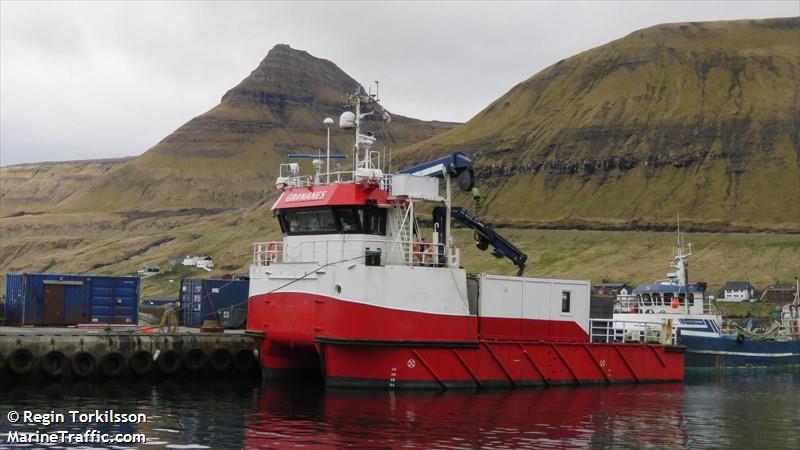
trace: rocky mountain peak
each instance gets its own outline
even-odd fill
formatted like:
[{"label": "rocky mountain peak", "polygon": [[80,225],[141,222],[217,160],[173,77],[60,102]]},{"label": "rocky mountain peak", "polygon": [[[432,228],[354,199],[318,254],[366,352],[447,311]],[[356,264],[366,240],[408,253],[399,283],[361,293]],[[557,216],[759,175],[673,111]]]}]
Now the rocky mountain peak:
[{"label": "rocky mountain peak", "polygon": [[249,103],[263,103],[276,95],[289,100],[310,102],[314,100],[339,104],[344,101],[344,95],[357,89],[360,85],[331,61],[313,56],[306,51],[295,49],[285,44],[279,44],[272,48],[252,73],[239,84],[224,95],[221,101],[234,104]]}]

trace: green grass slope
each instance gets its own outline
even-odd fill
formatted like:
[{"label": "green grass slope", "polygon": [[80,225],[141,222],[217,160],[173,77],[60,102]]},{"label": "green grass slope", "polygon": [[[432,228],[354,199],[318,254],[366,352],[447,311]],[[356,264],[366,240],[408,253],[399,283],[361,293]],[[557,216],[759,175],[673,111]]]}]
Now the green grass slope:
[{"label": "green grass slope", "polygon": [[[252,257],[252,243],[279,239],[280,232],[266,204],[251,209],[214,211],[192,210],[167,214],[82,213],[30,215],[0,219],[0,272],[14,271],[132,275],[143,265],[160,266],[165,274],[143,280],[143,295],[176,295],[181,277],[205,277],[235,272],[247,273]],[[672,232],[637,232],[505,229],[502,234],[528,254],[528,265],[524,275],[581,279],[625,281],[635,283],[664,278],[675,237]],[[690,274],[693,280],[707,281],[712,290],[718,290],[726,281],[746,279],[760,289],[777,281],[790,281],[800,274],[800,234],[749,234],[689,233],[687,238],[693,245]],[[471,232],[459,228],[455,234],[456,243],[462,250],[462,264],[470,271],[512,275],[517,269],[508,260],[495,258],[474,246]],[[170,255],[207,254],[214,256],[216,266],[214,272],[181,268],[169,272],[167,262]],[[4,292],[5,277],[0,277],[0,292]]]},{"label": "green grass slope", "polygon": [[465,124],[397,153],[397,160],[417,161],[460,149],[476,157],[481,181],[488,196],[488,217],[506,223],[533,225],[607,227],[660,227],[673,223],[678,212],[690,228],[712,230],[743,230],[800,231],[800,90],[800,18],[660,25],[634,32],[623,38],[560,61],[514,87]]},{"label": "green grass slope", "polygon": [[24,213],[35,213],[49,209],[102,178],[108,172],[130,160],[130,158],[119,158],[115,159],[53,162],[22,164],[0,167],[0,217]]}]

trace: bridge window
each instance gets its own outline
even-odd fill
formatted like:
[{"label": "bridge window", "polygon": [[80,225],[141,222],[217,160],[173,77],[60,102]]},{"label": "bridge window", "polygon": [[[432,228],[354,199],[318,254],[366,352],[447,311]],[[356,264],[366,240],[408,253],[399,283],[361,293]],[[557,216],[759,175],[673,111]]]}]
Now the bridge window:
[{"label": "bridge window", "polygon": [[363,210],[359,208],[341,208],[336,211],[336,216],[338,217],[340,228],[343,233],[358,233],[362,232],[362,224]]},{"label": "bridge window", "polygon": [[562,313],[569,313],[570,311],[570,304],[571,292],[569,291],[562,291]]},{"label": "bridge window", "polygon": [[336,221],[330,208],[317,208],[319,209],[299,210],[292,210],[283,212],[281,222],[285,231],[289,234],[313,234],[334,233],[338,232]]},{"label": "bridge window", "polygon": [[350,234],[363,234],[386,235],[386,210],[371,206],[366,207],[325,207],[305,209],[296,209],[282,210],[277,213],[283,233],[290,235],[333,234],[343,233]]},{"label": "bridge window", "polygon": [[386,221],[387,213],[385,209],[374,207],[369,207],[364,209],[364,226],[366,234],[382,235],[386,235]]}]

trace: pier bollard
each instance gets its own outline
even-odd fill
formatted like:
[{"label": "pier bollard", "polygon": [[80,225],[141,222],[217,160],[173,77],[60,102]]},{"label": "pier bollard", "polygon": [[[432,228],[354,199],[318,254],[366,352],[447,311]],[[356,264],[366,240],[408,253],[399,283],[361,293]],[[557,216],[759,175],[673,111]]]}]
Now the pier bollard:
[{"label": "pier bollard", "polygon": [[90,376],[94,371],[96,367],[96,362],[94,356],[90,353],[84,351],[80,351],[72,355],[70,359],[70,367],[74,375],[79,378],[84,378]]},{"label": "pier bollard", "polygon": [[19,376],[26,375],[32,371],[35,366],[36,360],[33,354],[30,350],[23,348],[17,348],[8,357],[6,363],[12,373]]},{"label": "pier bollard", "polygon": [[145,350],[140,350],[133,353],[128,360],[128,365],[132,372],[140,376],[143,376],[149,373],[153,367],[153,359],[151,353]]},{"label": "pier bollard", "polygon": [[173,350],[166,350],[161,352],[157,360],[157,364],[160,370],[164,373],[170,375],[175,374],[180,368],[182,361],[181,355],[177,351]]},{"label": "pier bollard", "polygon": [[101,359],[99,365],[101,373],[107,377],[114,378],[123,374],[126,368],[126,363],[125,358],[120,352],[108,352]]},{"label": "pier bollard", "polygon": [[55,378],[63,375],[67,367],[68,362],[66,357],[62,352],[55,350],[49,352],[41,359],[40,368],[45,375]]},{"label": "pier bollard", "polygon": [[193,372],[197,372],[201,370],[205,367],[207,360],[206,354],[202,349],[198,348],[193,348],[186,353],[184,360],[184,364],[189,371]]},{"label": "pier bollard", "polygon": [[233,359],[230,351],[224,348],[219,348],[214,349],[210,355],[209,362],[210,366],[217,372],[224,372],[228,370],[231,366],[233,362]]},{"label": "pier bollard", "polygon": [[252,369],[256,361],[254,356],[252,350],[246,349],[240,349],[236,354],[234,360],[234,365],[236,369],[242,372],[246,372]]}]

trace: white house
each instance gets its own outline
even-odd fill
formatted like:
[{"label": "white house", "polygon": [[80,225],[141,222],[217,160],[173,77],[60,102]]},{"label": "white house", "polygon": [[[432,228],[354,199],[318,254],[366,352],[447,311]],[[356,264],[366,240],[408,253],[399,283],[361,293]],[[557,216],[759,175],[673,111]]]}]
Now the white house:
[{"label": "white house", "polygon": [[214,267],[214,259],[209,256],[199,256],[198,258],[197,256],[196,266],[205,270],[209,271],[213,269]]},{"label": "white house", "polygon": [[728,281],[723,288],[723,296],[718,300],[739,302],[744,301],[749,301],[755,299],[755,290],[749,282],[745,281]]},{"label": "white house", "polygon": [[212,257],[208,256],[187,256],[183,258],[181,265],[194,266],[203,269],[207,271],[211,271],[214,267],[214,261]]},{"label": "white house", "polygon": [[160,272],[160,268],[158,266],[152,267],[153,266],[144,265],[142,268],[137,271],[138,276],[145,278],[151,276],[156,275]]}]

